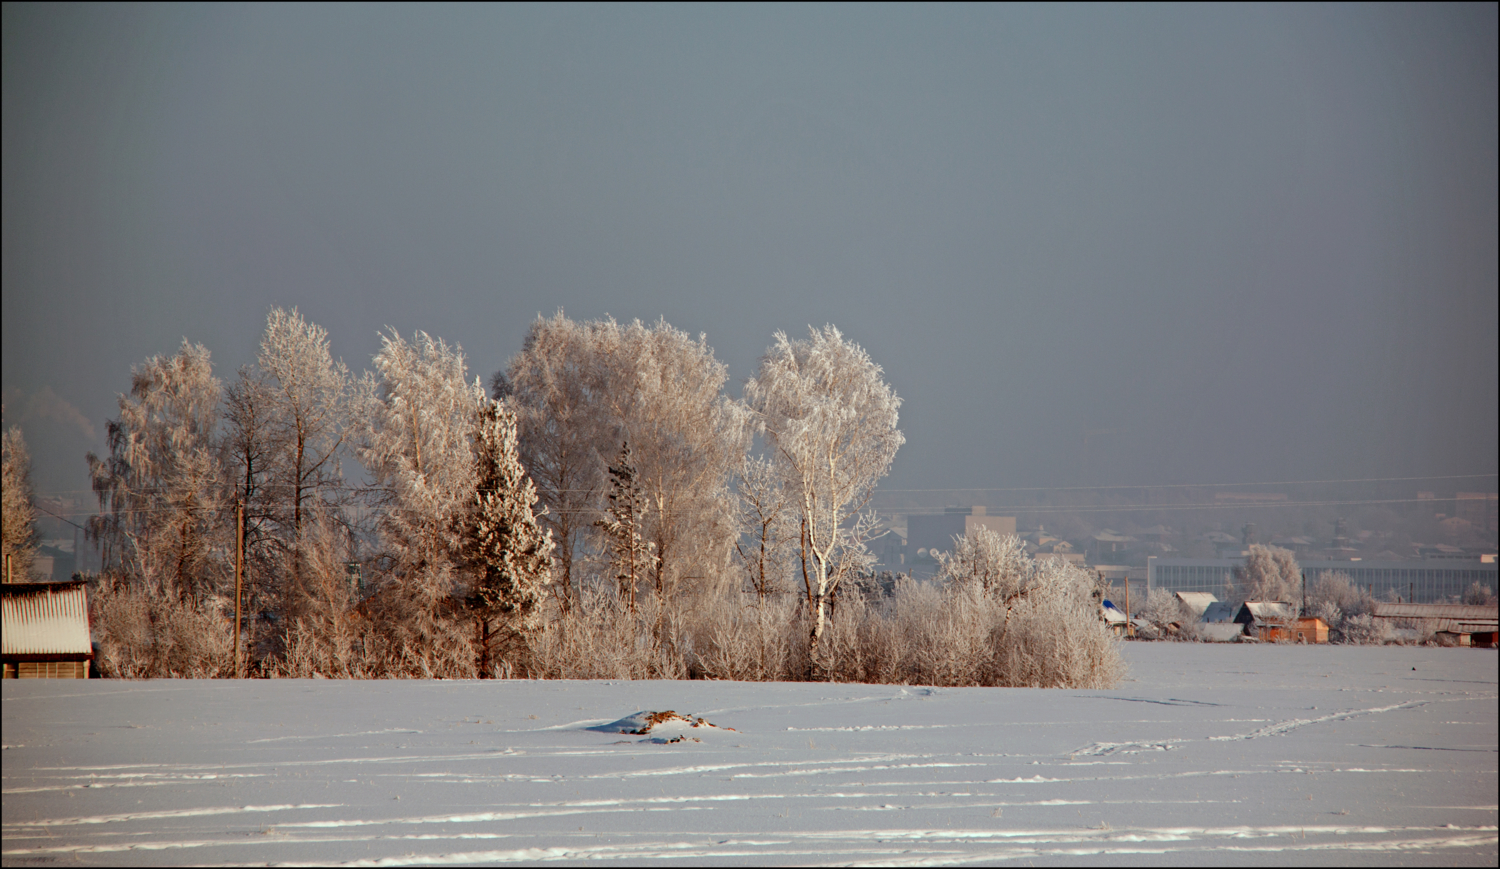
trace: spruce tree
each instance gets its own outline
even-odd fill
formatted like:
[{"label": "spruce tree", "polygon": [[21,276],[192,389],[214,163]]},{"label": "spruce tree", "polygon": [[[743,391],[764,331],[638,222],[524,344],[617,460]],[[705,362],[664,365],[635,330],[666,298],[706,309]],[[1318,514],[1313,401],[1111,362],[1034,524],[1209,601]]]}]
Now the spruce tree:
[{"label": "spruce tree", "polygon": [[551,578],[554,543],[549,532],[541,528],[533,511],[538,495],[520,462],[517,450],[516,416],[502,401],[486,400],[481,405],[476,433],[476,490],[464,533],[470,561],[478,574],[469,603],[479,617],[480,676],[490,675],[491,650],[498,637],[509,652],[518,651],[528,633],[536,628],[540,606]]},{"label": "spruce tree", "polygon": [[600,520],[596,524],[603,529],[608,537],[621,597],[634,614],[637,581],[655,568],[655,555],[652,544],[645,541],[641,532],[646,506],[645,496],[641,488],[629,445],[627,441],[622,443],[621,453],[616,464],[609,466],[610,486],[608,497],[607,520]]}]

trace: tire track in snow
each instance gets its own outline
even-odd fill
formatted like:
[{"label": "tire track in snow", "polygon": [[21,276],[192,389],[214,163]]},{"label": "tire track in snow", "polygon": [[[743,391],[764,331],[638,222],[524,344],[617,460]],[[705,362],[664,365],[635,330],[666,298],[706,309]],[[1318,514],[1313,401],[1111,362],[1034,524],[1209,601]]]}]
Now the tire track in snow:
[{"label": "tire track in snow", "polygon": [[194,817],[214,815],[259,812],[270,812],[309,809],[340,808],[345,804],[281,804],[283,805],[209,807],[193,809],[171,810],[151,812],[136,812],[108,815],[55,819],[46,819],[29,822],[19,822],[5,825],[7,829],[14,828],[22,829],[38,827],[112,823],[141,820]]},{"label": "tire track in snow", "polygon": [[1435,701],[1423,700],[1361,710],[1351,710],[1310,719],[1292,719],[1276,723],[1245,734],[1209,737],[1209,741],[1231,741],[1250,740],[1270,736],[1282,735],[1307,726],[1335,721],[1341,721],[1389,711],[1423,707]]},{"label": "tire track in snow", "polygon": [[[764,832],[670,833],[642,842],[647,834],[615,833],[614,839],[637,839],[600,844],[591,836],[572,836],[586,842],[378,857],[344,862],[343,866],[382,866],[665,859],[698,863],[731,859],[816,861],[919,865],[993,862],[1031,858],[1185,854],[1209,851],[1267,855],[1338,850],[1372,853],[1439,853],[1456,849],[1479,849],[1494,845],[1496,826],[1275,826],[1219,827],[1133,827],[1116,830],[1068,828],[997,830],[963,829],[892,829]],[[188,849],[265,843],[241,838],[168,840],[50,846],[7,850],[7,857],[44,857],[56,855]],[[461,842],[521,838],[512,834],[481,833],[447,834],[379,835],[373,841]],[[308,836],[283,838],[278,844],[319,845],[372,841],[370,836]]]}]

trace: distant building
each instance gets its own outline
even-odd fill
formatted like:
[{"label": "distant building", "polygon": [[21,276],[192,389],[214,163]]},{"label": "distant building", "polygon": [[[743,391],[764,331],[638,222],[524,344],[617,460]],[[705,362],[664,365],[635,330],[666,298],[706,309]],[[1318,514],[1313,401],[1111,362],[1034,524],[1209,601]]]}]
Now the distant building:
[{"label": "distant building", "polygon": [[954,537],[965,535],[975,528],[986,528],[1002,535],[1016,535],[1016,520],[1014,516],[988,516],[984,506],[946,508],[942,514],[912,514],[907,517],[907,551],[919,554],[929,554],[934,549],[945,552],[953,550]]},{"label": "distant building", "polygon": [[1205,592],[1176,592],[1175,596],[1191,621],[1199,621],[1211,605],[1220,602],[1214,594]]},{"label": "distant building", "polygon": [[0,628],[3,632],[3,678],[87,678],[92,655],[85,584],[82,580],[59,583],[0,583]]},{"label": "distant building", "polygon": [[1103,600],[1101,606],[1101,618],[1112,631],[1118,635],[1125,635],[1128,622],[1126,615],[1110,600]]},{"label": "distant building", "polygon": [[1297,621],[1297,606],[1291,603],[1274,601],[1246,601],[1235,615],[1234,622],[1245,626],[1245,633],[1267,641],[1273,641],[1285,638],[1287,629]]},{"label": "distant building", "polygon": [[1320,618],[1299,618],[1288,628],[1289,640],[1300,643],[1319,644],[1326,644],[1329,640],[1329,626]]},{"label": "distant building", "polygon": [[[1299,562],[1304,576],[1310,584],[1326,571],[1344,572],[1356,586],[1369,590],[1374,597],[1381,598],[1396,595],[1407,601],[1434,603],[1461,597],[1472,583],[1479,582],[1492,588],[1497,588],[1497,565],[1493,562],[1469,561],[1360,561],[1309,560]],[[1191,559],[1159,558],[1154,556],[1147,559],[1147,589],[1162,588],[1170,592],[1187,591],[1222,593],[1236,568],[1243,565],[1243,559]]]},{"label": "distant building", "polygon": [[1422,622],[1436,631],[1445,631],[1457,634],[1488,634],[1500,630],[1500,606],[1494,605],[1484,606],[1449,604],[1377,603],[1371,614],[1373,618],[1392,624],[1408,622]]}]

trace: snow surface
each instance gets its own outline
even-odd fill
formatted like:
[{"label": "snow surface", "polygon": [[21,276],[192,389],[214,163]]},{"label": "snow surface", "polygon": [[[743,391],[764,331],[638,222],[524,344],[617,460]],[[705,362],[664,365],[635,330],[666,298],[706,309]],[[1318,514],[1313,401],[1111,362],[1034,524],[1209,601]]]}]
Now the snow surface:
[{"label": "snow surface", "polygon": [[[1376,864],[1497,865],[1498,705],[1496,652],[1472,649],[1266,646],[1126,643],[1132,677],[1116,690],[961,689],[863,685],[699,682],[6,681],[3,688],[3,864],[61,862],[148,865],[260,863],[381,865],[615,860],[638,864],[925,864],[1015,861],[1045,864]],[[639,735],[646,711],[680,713]]]}]

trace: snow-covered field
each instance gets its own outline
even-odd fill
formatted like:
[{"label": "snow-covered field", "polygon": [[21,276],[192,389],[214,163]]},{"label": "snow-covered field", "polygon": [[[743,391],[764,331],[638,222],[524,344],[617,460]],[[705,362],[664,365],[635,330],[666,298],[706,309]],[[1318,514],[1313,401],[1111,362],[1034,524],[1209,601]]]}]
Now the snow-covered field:
[{"label": "snow-covered field", "polygon": [[[1127,643],[1131,678],[1115,690],[958,689],[863,685],[658,682],[7,681],[3,688],[3,864],[472,863],[611,860],[684,864],[963,863],[1384,864],[1497,865],[1498,711],[1496,652],[1470,649],[1248,646]],[[669,710],[691,715],[634,735],[646,722],[632,713]]]}]

